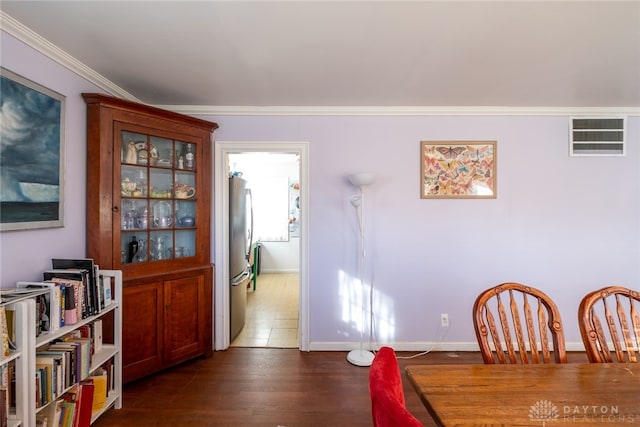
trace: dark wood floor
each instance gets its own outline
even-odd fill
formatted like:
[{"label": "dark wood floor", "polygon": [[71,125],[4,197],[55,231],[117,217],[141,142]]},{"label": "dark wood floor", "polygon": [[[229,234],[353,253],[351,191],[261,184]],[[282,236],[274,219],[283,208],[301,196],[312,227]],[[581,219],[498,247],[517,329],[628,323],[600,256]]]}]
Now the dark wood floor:
[{"label": "dark wood floor", "polygon": [[[148,378],[126,385],[123,392],[124,400],[123,409],[108,411],[95,423],[94,427],[131,426],[142,427],[209,426],[260,427],[335,426],[372,426],[368,382],[369,369],[350,365],[344,352],[301,352],[295,349],[251,348],[231,348],[223,352],[216,352],[210,359],[198,359],[178,366]],[[482,363],[480,354],[472,352],[436,352],[410,359],[399,359],[401,369],[408,364],[455,364]],[[407,408],[428,427],[435,425],[406,378],[402,369]],[[582,353],[569,355],[570,362],[587,362],[586,356]],[[410,356],[414,353],[399,353],[399,357]]]}]

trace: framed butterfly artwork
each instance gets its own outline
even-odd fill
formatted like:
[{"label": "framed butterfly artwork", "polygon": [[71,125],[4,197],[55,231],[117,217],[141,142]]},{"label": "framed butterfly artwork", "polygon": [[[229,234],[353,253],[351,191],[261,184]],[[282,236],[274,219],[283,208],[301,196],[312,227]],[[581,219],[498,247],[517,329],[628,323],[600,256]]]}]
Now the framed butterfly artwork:
[{"label": "framed butterfly artwork", "polygon": [[425,199],[436,198],[497,198],[496,163],[496,141],[421,141],[421,198]]}]

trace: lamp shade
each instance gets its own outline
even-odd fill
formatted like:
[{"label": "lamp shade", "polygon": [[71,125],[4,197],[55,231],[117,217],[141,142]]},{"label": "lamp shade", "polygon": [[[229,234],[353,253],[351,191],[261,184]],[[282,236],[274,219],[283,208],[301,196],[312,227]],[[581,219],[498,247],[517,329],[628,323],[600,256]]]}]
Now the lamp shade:
[{"label": "lamp shade", "polygon": [[355,186],[360,188],[369,185],[373,183],[375,179],[375,175],[372,173],[367,173],[363,172],[354,174],[348,176],[350,182]]}]

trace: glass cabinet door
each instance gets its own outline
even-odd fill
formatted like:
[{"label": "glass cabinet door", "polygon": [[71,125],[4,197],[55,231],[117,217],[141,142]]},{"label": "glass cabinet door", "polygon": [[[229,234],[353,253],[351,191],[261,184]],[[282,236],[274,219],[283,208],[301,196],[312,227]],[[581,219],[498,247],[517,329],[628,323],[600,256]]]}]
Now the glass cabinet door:
[{"label": "glass cabinet door", "polygon": [[196,171],[196,146],[192,143],[129,131],[121,131],[120,196],[121,200],[120,219],[120,264],[147,263],[194,256],[196,247],[197,190]]}]

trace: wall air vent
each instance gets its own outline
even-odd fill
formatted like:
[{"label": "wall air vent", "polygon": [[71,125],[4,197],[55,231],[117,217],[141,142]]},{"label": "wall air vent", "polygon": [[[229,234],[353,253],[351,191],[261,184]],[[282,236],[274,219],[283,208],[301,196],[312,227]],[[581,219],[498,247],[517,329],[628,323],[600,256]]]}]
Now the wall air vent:
[{"label": "wall air vent", "polygon": [[625,156],[625,130],[626,122],[625,117],[572,117],[570,120],[570,156]]}]

